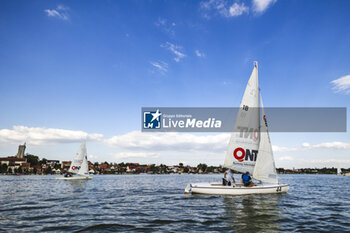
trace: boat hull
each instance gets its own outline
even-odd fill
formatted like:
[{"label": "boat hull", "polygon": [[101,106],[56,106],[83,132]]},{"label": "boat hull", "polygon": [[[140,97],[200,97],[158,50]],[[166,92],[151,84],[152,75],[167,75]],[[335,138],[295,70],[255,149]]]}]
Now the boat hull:
[{"label": "boat hull", "polygon": [[288,192],[290,186],[287,184],[271,184],[259,185],[251,187],[246,187],[237,183],[235,187],[231,186],[224,186],[219,183],[194,183],[188,185],[185,190],[185,193],[200,194],[223,195],[238,195],[261,194],[285,193]]},{"label": "boat hull", "polygon": [[71,177],[57,177],[56,180],[90,180],[93,178],[90,176],[75,176]]}]

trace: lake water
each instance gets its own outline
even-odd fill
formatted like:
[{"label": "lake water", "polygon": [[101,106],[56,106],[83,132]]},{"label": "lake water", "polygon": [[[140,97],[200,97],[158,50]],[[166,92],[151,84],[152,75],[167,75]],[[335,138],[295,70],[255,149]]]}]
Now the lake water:
[{"label": "lake water", "polygon": [[238,232],[289,232],[293,231],[312,232],[350,232],[350,177],[342,177],[334,175],[280,175],[281,182],[292,184],[288,194],[275,194],[244,196],[225,196],[184,195],[183,191],[187,183],[205,181],[220,181],[222,175],[101,175],[87,181],[61,181],[55,180],[55,176],[0,176],[0,231],[10,232],[21,231],[35,232],[40,231],[70,232],[74,231],[95,232],[134,231],[150,232],[159,231],[215,231]]}]

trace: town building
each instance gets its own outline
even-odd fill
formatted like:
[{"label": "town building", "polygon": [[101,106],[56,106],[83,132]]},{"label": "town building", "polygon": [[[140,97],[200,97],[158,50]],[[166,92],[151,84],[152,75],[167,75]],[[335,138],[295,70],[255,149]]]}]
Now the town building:
[{"label": "town building", "polygon": [[27,168],[30,167],[30,164],[29,164],[24,156],[24,154],[26,147],[26,143],[23,144],[25,145],[19,145],[17,155],[15,156],[4,157],[0,158],[0,163],[1,165],[6,164],[8,168],[8,170],[12,172],[13,174],[15,171],[15,169],[23,168]]}]

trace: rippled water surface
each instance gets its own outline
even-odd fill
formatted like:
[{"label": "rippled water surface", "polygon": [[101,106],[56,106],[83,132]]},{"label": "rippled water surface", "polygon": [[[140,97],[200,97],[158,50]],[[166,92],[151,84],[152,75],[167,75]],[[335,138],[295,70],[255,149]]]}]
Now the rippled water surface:
[{"label": "rippled water surface", "polygon": [[0,231],[12,232],[17,231],[59,231],[109,232],[118,231],[218,231],[241,232],[288,232],[292,231],[315,232],[350,232],[350,177],[343,177],[332,175],[280,175],[281,182],[292,184],[288,194],[276,194],[245,196],[220,196],[184,195],[183,191],[187,183],[205,181],[219,181],[222,176],[216,175],[99,175],[88,181],[63,181],[55,180],[55,176],[0,176]]}]

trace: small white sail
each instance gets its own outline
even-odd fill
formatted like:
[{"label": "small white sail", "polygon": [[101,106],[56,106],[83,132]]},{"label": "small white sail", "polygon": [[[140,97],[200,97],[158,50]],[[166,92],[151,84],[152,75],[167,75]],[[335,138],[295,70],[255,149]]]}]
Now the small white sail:
[{"label": "small white sail", "polygon": [[255,166],[253,174],[253,177],[258,180],[265,182],[272,183],[278,183],[278,179],[274,160],[272,148],[270,139],[268,131],[268,126],[265,113],[263,106],[262,97],[261,99],[261,110],[262,114],[261,125],[260,136],[259,153]]},{"label": "small white sail", "polygon": [[82,164],[85,156],[87,156],[86,143],[87,142],[83,142],[80,147],[80,148],[76,154],[74,158],[68,171],[68,172],[78,174]]},{"label": "small white sail", "polygon": [[259,134],[259,98],[258,75],[258,68],[256,63],[249,80],[243,96],[230,140],[224,164],[225,167],[234,169],[235,171],[242,172],[253,172],[256,160],[258,156]]},{"label": "small white sail", "polygon": [[342,175],[342,171],[340,167],[338,167],[337,170],[337,175]]},{"label": "small white sail", "polygon": [[81,168],[79,170],[78,175],[88,175],[89,173],[88,168],[88,164],[87,155],[85,155],[83,161],[81,165]]}]

